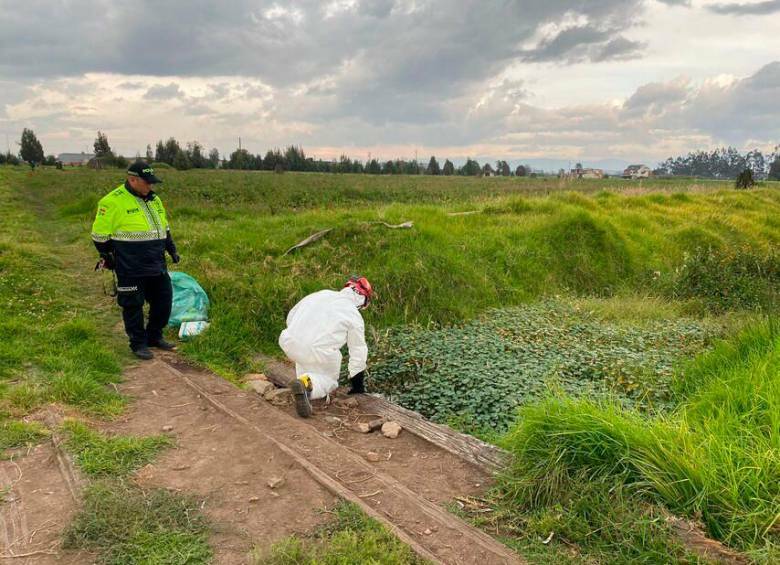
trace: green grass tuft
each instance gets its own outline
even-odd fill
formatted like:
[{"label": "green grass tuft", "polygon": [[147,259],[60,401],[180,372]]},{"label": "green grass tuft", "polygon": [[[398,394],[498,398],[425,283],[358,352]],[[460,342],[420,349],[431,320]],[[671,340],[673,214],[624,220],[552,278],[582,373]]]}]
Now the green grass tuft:
[{"label": "green grass tuft", "polygon": [[127,436],[107,437],[90,429],[82,423],[70,420],[63,423],[63,429],[68,436],[65,446],[76,456],[76,461],[80,468],[90,477],[120,477],[128,474],[152,461],[160,450],[173,444],[172,440],[166,436],[137,437]]},{"label": "green grass tuft", "polygon": [[381,524],[365,515],[356,505],[342,501],[334,509],[335,519],[315,534],[312,539],[304,540],[293,536],[276,543],[268,550],[256,549],[253,553],[253,564],[258,565],[336,565],[359,564],[394,565],[421,565],[426,562],[414,554],[410,548],[402,543],[384,528]]},{"label": "green grass tuft", "polygon": [[38,422],[28,422],[9,420],[11,421],[0,421],[0,453],[4,450],[23,446],[36,443],[49,436],[49,432],[43,425]]},{"label": "green grass tuft", "polygon": [[211,563],[212,553],[207,541],[207,523],[198,510],[198,500],[161,489],[148,491],[117,481],[94,483],[86,489],[82,508],[66,532],[63,546],[68,549],[80,549],[99,552],[100,562],[109,565],[173,564],[189,565]]}]

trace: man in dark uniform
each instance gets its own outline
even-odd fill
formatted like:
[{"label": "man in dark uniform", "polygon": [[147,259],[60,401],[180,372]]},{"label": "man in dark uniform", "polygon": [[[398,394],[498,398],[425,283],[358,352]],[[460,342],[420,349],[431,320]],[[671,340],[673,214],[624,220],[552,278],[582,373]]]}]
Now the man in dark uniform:
[{"label": "man in dark uniform", "polygon": [[[92,230],[92,239],[100,255],[102,267],[117,272],[117,297],[132,350],[137,357],[147,360],[154,358],[149,346],[171,351],[176,347],[163,339],[162,331],[168,322],[172,305],[172,288],[166,265],[165,252],[169,253],[174,264],[179,262],[179,257],[169,229],[166,213],[160,198],[152,189],[152,185],[162,182],[147,163],[138,160],[128,168],[126,181],[100,200]],[[148,323],[144,328],[143,302],[148,302],[150,306]]]}]

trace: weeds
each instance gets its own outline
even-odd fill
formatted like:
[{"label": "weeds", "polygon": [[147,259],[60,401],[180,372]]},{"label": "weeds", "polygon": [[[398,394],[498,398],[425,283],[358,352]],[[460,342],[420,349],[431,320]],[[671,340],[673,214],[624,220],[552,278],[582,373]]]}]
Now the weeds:
[{"label": "weeds", "polygon": [[[406,328],[391,332],[379,340],[371,373],[371,386],[392,396],[394,400],[435,420],[450,423],[462,430],[489,438],[497,432],[503,432],[515,420],[515,407],[541,400],[552,390],[578,397],[602,398],[615,395],[626,405],[656,410],[670,408],[672,404],[671,384],[674,364],[701,351],[719,332],[717,324],[686,318],[670,320],[654,319],[628,324],[609,320],[593,311],[560,301],[549,300],[535,305],[489,311],[482,317],[462,327],[432,330]],[[601,303],[592,300],[583,304],[592,309]]]}]

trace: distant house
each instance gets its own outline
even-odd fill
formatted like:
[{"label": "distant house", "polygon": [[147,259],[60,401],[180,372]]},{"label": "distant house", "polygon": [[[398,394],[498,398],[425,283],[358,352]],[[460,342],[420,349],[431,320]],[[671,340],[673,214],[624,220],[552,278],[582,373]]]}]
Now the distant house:
[{"label": "distant house", "polygon": [[569,175],[571,178],[584,179],[599,179],[604,178],[604,172],[602,169],[577,167],[571,170]]},{"label": "distant house", "polygon": [[652,175],[652,171],[648,166],[641,164],[631,165],[625,169],[622,176],[627,179],[648,178]]},{"label": "distant house", "polygon": [[86,166],[96,155],[80,152],[82,153],[63,153],[57,156],[57,161],[61,162],[65,166]]}]

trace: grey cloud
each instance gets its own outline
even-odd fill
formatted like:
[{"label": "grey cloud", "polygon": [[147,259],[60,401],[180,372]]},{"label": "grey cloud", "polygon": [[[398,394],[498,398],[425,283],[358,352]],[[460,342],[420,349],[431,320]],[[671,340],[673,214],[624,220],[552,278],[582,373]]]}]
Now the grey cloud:
[{"label": "grey cloud", "polygon": [[[269,8],[280,5],[273,0],[237,0],[228,11],[210,0],[157,2],[143,0],[114,3],[105,0],[98,6],[87,0],[32,0],[4,9],[0,27],[0,76],[79,76],[87,72],[113,72],[123,74],[205,76],[228,75],[258,76],[271,85],[283,85],[306,81],[330,72],[342,63],[356,57],[398,75],[414,78],[415,72],[403,72],[405,68],[423,70],[426,77],[482,75],[514,56],[515,46],[527,39],[540,23],[557,20],[572,9],[597,21],[622,21],[637,10],[644,0],[553,1],[543,0],[510,0],[498,3],[473,1],[439,0],[418,3],[414,13],[395,8],[391,0],[363,0],[355,10],[347,10],[323,21],[321,1],[301,0],[281,4],[302,14],[302,19],[269,17]],[[560,38],[570,49],[576,48],[577,31]],[[581,38],[591,43],[587,29]],[[83,47],[101,45],[100,49]]]},{"label": "grey cloud", "polygon": [[167,100],[181,97],[182,93],[179,86],[173,82],[167,85],[157,85],[149,88],[143,97],[148,100]]},{"label": "grey cloud", "polygon": [[707,6],[707,9],[713,12],[726,15],[765,15],[780,11],[780,0],[767,0],[762,2],[752,3],[723,3]]},{"label": "grey cloud", "polygon": [[622,36],[618,36],[599,47],[592,56],[593,62],[599,62],[611,60],[621,60],[640,56],[640,52],[645,46],[644,42],[630,40]]},{"label": "grey cloud", "polygon": [[591,25],[583,25],[564,30],[548,40],[543,42],[534,49],[521,52],[523,59],[531,61],[576,61],[585,59],[589,56],[587,46],[604,43],[610,39],[610,31],[599,29]]},{"label": "grey cloud", "polygon": [[[30,1],[16,6],[0,22],[0,75],[42,80],[54,76],[81,76],[87,72],[173,76],[246,76],[258,79],[269,88],[253,88],[243,96],[272,100],[269,110],[282,121],[320,123],[350,118],[375,125],[423,123],[438,129],[464,109],[460,100],[482,87],[519,59],[573,62],[580,60],[600,61],[635,56],[642,46],[623,37],[620,32],[633,26],[645,0],[506,0],[498,3],[475,0],[432,0],[413,3],[388,0],[362,0],[353,8],[322,19],[322,1],[294,0],[282,4],[274,0],[236,0],[228,11],[210,0],[157,2],[143,0],[115,3],[104,0],[99,9],[86,0]],[[563,32],[531,53],[518,53],[518,46],[528,41],[542,24],[560,22],[568,12],[579,14],[593,25]],[[176,86],[150,88],[144,97],[157,101],[183,96]],[[215,100],[229,101],[242,93],[211,85]],[[301,18],[278,17],[284,10],[268,11],[274,5],[297,11]],[[84,49],[84,45],[100,45],[101,49]]]},{"label": "grey cloud", "polygon": [[361,12],[370,16],[381,19],[390,15],[394,5],[394,0],[361,0],[359,7]]},{"label": "grey cloud", "polygon": [[662,113],[664,108],[671,104],[679,103],[685,100],[689,94],[689,86],[687,81],[681,80],[664,83],[649,83],[641,86],[628,98],[624,104],[624,109],[630,114],[634,115],[657,114]]}]

